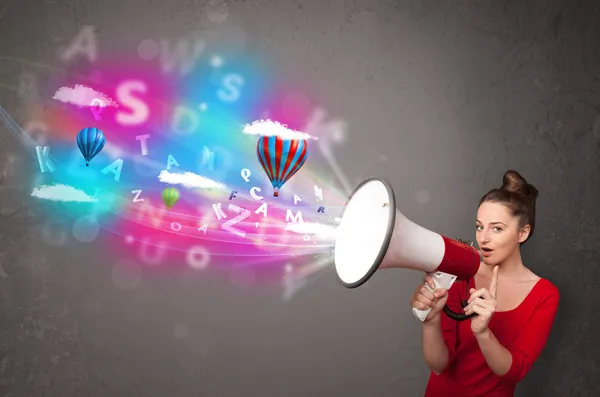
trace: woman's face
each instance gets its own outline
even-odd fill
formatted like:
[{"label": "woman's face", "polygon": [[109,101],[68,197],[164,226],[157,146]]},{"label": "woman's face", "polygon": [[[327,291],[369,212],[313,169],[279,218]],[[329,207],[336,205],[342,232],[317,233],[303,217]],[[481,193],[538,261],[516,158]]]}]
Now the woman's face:
[{"label": "woman's face", "polygon": [[501,204],[490,202],[483,202],[479,208],[477,213],[476,228],[476,239],[482,254],[484,263],[491,265],[500,264],[511,255],[519,248],[519,244],[527,238],[529,231],[529,226],[526,226],[523,230],[519,230],[519,221],[517,217],[512,216],[508,208]]}]

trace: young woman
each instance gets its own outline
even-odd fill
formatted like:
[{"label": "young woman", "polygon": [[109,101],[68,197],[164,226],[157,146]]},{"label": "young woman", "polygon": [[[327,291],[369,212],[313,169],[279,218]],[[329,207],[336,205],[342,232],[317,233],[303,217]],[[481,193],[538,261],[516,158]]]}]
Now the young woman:
[{"label": "young woman", "polygon": [[[482,197],[477,213],[476,228],[476,239],[483,256],[483,260],[474,279],[466,283],[455,283],[449,290],[439,289],[432,292],[423,285],[419,286],[411,298],[411,306],[419,309],[432,308],[422,325],[423,351],[426,363],[432,371],[424,397],[513,397],[516,385],[528,372],[545,345],[552,326],[559,302],[559,291],[551,282],[536,275],[523,264],[519,248],[533,235],[535,224],[535,207],[538,191],[517,172],[509,169],[504,175],[502,188],[492,190]],[[465,321],[456,322],[441,312],[445,304],[454,311],[477,315]],[[427,275],[424,280],[433,290],[435,286],[431,277]],[[460,301],[468,299],[468,304],[463,310]]]}]

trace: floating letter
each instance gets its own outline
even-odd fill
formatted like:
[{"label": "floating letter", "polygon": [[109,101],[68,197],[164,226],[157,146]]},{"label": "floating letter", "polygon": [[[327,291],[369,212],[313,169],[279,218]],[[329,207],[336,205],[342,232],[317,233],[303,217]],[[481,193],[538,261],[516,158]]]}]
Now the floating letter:
[{"label": "floating letter", "polygon": [[220,99],[224,101],[231,102],[236,101],[240,96],[240,87],[244,84],[244,80],[240,75],[234,74],[229,74],[223,78],[223,84],[227,90],[219,89],[218,91],[218,95]]},{"label": "floating letter", "polygon": [[106,104],[102,100],[98,98],[94,98],[91,103],[90,106],[90,110],[96,120],[99,120],[101,114],[106,106]]},{"label": "floating letter", "polygon": [[235,197],[236,197],[236,195],[237,191],[233,190],[235,191],[232,191],[229,197],[230,200]]},{"label": "floating letter", "polygon": [[159,228],[162,222],[164,216],[167,210],[166,208],[161,206],[160,208],[151,206],[150,198],[146,204],[142,204],[136,207],[138,212],[137,215],[137,221],[145,225],[144,221],[147,220],[149,224],[151,222],[154,228]]},{"label": "floating letter", "polygon": [[131,192],[132,194],[136,194],[133,200],[134,203],[139,202],[143,202],[144,200],[145,199],[140,199],[138,198],[142,192],[142,190],[140,189],[136,190],[132,190]]},{"label": "floating letter", "polygon": [[[36,144],[43,144],[47,142],[46,136],[49,130],[48,126],[44,123],[39,121],[30,121],[24,126],[23,130],[27,132],[32,139]],[[77,152],[79,158],[80,154],[78,149]]]},{"label": "floating letter", "polygon": [[318,208],[317,212],[322,213],[324,213],[325,207],[322,206],[318,207]]},{"label": "floating letter", "polygon": [[[143,262],[147,264],[154,265],[158,265],[163,257],[166,249],[166,245],[161,245],[157,244],[157,245],[150,243],[148,238],[144,238],[141,242],[140,251],[140,256]],[[148,248],[152,244],[156,250],[154,255],[152,257],[148,252]]]},{"label": "floating letter", "polygon": [[168,40],[161,40],[161,59],[163,72],[170,73],[175,67],[178,62],[180,65],[179,73],[182,75],[188,74],[194,67],[197,61],[204,51],[206,47],[205,41],[201,39],[196,39],[190,52],[190,41],[185,39],[181,39],[177,42],[175,50],[170,50]]},{"label": "floating letter", "polygon": [[258,214],[262,212],[264,217],[267,217],[267,211],[268,207],[267,203],[263,203],[255,212],[255,214]]},{"label": "floating letter", "polygon": [[294,204],[297,204],[298,201],[302,201],[302,200],[299,196],[295,195],[294,196]]},{"label": "floating letter", "polygon": [[[188,134],[194,131],[198,125],[198,118],[195,112],[188,108],[181,106],[177,106],[175,109],[172,121],[172,129],[179,133]],[[189,121],[187,123],[184,121]]]},{"label": "floating letter", "polygon": [[36,87],[35,81],[35,77],[31,74],[25,73],[20,76],[19,92],[20,96],[23,100],[28,100],[37,98],[39,96],[38,91]]},{"label": "floating letter", "polygon": [[[250,170],[245,168],[241,170],[241,175],[243,179],[247,182],[249,182],[249,176],[251,175],[251,171]],[[260,189],[259,190],[260,192]]]},{"label": "floating letter", "polygon": [[150,136],[150,134],[144,134],[146,135],[141,135],[135,136],[135,139],[140,141],[141,145],[142,155],[144,156],[148,154],[147,145],[146,141]]},{"label": "floating letter", "polygon": [[127,113],[120,111],[116,114],[116,121],[123,125],[135,125],[144,123],[149,118],[149,109],[146,103],[132,95],[132,92],[146,93],[147,89],[147,86],[144,82],[136,80],[122,82],[117,88],[116,93],[117,100],[122,104],[131,109],[133,113]]},{"label": "floating letter", "polygon": [[323,200],[323,194],[322,189],[315,185],[314,186],[314,190],[318,200]]},{"label": "floating letter", "polygon": [[41,172],[44,173],[46,172],[46,168],[50,173],[56,170],[49,158],[49,153],[50,147],[48,146],[41,147],[36,145],[36,152]]},{"label": "floating letter", "polygon": [[209,150],[209,148],[203,145],[202,150],[202,163],[203,165],[207,165],[209,170],[214,170],[214,164],[215,156],[213,152]]},{"label": "floating letter", "polygon": [[216,203],[218,204],[213,204],[212,206],[219,220],[223,218],[227,218],[227,216],[223,211],[221,208],[221,203]]},{"label": "floating letter", "polygon": [[106,167],[101,171],[105,175],[110,172],[114,173],[115,175],[114,180],[119,181],[123,164],[123,160],[122,159],[118,159]]},{"label": "floating letter", "polygon": [[94,29],[92,26],[84,26],[69,48],[68,48],[62,52],[61,57],[62,61],[70,61],[77,53],[81,53],[87,55],[88,61],[93,63],[97,57],[97,50]]},{"label": "floating letter", "polygon": [[188,264],[191,268],[198,269],[202,269],[206,268],[210,261],[210,254],[208,250],[202,246],[198,245],[190,247],[186,254],[186,260]]},{"label": "floating letter", "polygon": [[250,194],[255,200],[259,200],[259,201],[264,199],[264,197],[262,196],[257,195],[255,192],[256,191],[260,192],[262,190],[258,187],[254,187],[250,189]]},{"label": "floating letter", "polygon": [[291,222],[303,222],[302,215],[302,214],[299,210],[296,214],[296,216],[293,215],[290,209],[287,209],[286,214],[286,222],[290,222],[290,218],[292,219]]},{"label": "floating letter", "polygon": [[171,167],[171,165],[174,165],[178,167],[179,165],[177,161],[175,159],[170,153],[168,156],[167,165],[167,169],[168,171]]},{"label": "floating letter", "polygon": [[245,209],[229,203],[228,210],[241,214],[236,216],[230,220],[222,224],[222,229],[226,230],[235,234],[241,237],[245,237],[245,232],[235,228],[232,226],[240,222],[251,215],[251,212]]}]

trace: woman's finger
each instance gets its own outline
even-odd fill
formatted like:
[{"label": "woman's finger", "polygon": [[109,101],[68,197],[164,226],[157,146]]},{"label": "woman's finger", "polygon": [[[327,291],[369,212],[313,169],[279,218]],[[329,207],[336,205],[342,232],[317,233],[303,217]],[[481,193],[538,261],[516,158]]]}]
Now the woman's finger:
[{"label": "woman's finger", "polygon": [[425,310],[431,307],[421,302],[417,301],[416,300],[413,304],[413,307],[420,310]]},{"label": "woman's finger", "polygon": [[482,299],[478,299],[469,304],[464,308],[465,312],[465,313],[475,307],[481,307],[486,309],[487,310],[494,310],[495,306],[493,302],[493,301]]},{"label": "woman's finger", "polygon": [[420,294],[428,299],[433,300],[435,299],[434,293],[431,291],[425,286],[425,285],[421,287]]},{"label": "woman's finger", "polygon": [[490,286],[490,293],[495,299],[496,297],[497,292],[498,276],[498,270],[499,270],[498,266],[495,266],[493,270],[492,280]]},{"label": "woman's finger", "polygon": [[479,305],[471,305],[466,308],[465,313],[467,315],[476,314],[483,315],[490,312],[489,311],[489,310]]},{"label": "woman's finger", "polygon": [[474,306],[472,311],[480,316],[485,317],[487,317],[486,318],[491,316],[491,312],[487,309],[480,306]]},{"label": "woman's finger", "polygon": [[428,285],[431,289],[435,289],[435,283],[433,277],[430,275],[426,274],[424,277],[424,283]]},{"label": "woman's finger", "polygon": [[468,301],[470,303],[477,298],[489,299],[493,299],[489,292],[486,288],[482,288],[472,293]]},{"label": "woman's finger", "polygon": [[431,307],[434,305],[435,301],[436,300],[430,299],[422,295],[418,295],[415,300],[415,301],[420,303],[429,307]]}]

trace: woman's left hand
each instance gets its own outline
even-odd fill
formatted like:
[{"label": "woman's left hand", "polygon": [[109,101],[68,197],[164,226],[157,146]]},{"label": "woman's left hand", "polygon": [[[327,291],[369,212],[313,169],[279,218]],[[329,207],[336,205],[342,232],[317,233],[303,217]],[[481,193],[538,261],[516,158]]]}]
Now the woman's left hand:
[{"label": "woman's left hand", "polygon": [[464,309],[466,316],[475,313],[478,315],[471,319],[471,328],[473,333],[478,334],[488,330],[488,325],[497,307],[496,295],[498,278],[498,266],[494,266],[492,278],[489,290],[484,288],[477,290],[473,288],[470,289],[470,297],[468,301],[468,304]]}]

